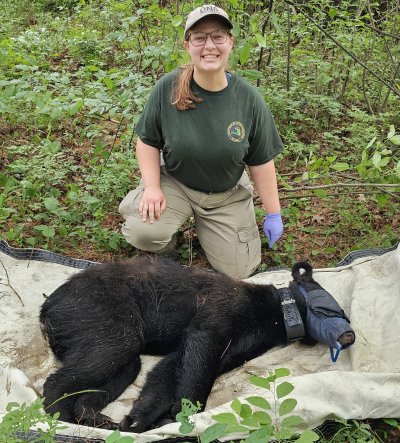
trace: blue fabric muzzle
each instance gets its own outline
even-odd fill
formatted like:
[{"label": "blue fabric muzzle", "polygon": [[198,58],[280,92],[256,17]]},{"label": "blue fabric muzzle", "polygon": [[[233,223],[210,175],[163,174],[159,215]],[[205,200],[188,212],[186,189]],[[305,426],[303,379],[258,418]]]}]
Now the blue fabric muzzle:
[{"label": "blue fabric muzzle", "polygon": [[[331,294],[323,288],[314,289],[308,292],[299,284],[295,284],[305,299],[307,307],[307,321],[306,319],[308,333],[311,337],[321,343],[328,345],[331,349],[331,356],[333,361],[336,361],[341,349],[345,349],[353,344],[355,340],[355,335],[354,330],[350,327],[350,322],[343,310]],[[332,351],[336,349],[336,354]]]}]

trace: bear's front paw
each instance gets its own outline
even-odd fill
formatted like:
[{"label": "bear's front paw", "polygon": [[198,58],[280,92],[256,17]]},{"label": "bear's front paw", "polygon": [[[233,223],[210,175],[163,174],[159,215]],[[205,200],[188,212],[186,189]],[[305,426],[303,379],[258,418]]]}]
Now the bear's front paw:
[{"label": "bear's front paw", "polygon": [[119,427],[118,427],[120,431],[127,432],[140,433],[145,431],[149,428],[148,427],[147,423],[135,418],[132,418],[132,417],[128,415],[124,417],[124,419],[120,422]]}]

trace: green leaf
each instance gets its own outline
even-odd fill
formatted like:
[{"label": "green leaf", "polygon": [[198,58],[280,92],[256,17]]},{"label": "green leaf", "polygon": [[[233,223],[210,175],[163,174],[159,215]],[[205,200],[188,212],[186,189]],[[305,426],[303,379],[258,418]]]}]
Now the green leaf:
[{"label": "green leaf", "polygon": [[385,157],[383,158],[379,161],[378,166],[380,168],[382,168],[388,165],[388,164],[391,160],[391,157]]},{"label": "green leaf", "polygon": [[68,113],[70,116],[74,116],[75,115],[80,111],[83,106],[83,101],[82,99],[78,99],[77,101],[68,107]]},{"label": "green leaf", "polygon": [[242,403],[237,399],[236,399],[231,402],[230,406],[233,410],[235,412],[239,415],[240,413]]},{"label": "green leaf", "polygon": [[57,120],[62,114],[62,108],[60,107],[56,107],[52,109],[50,113],[50,118],[53,120]]},{"label": "green leaf", "polygon": [[327,197],[328,195],[326,191],[322,189],[316,189],[314,190],[313,191],[313,192],[318,198],[323,199]]},{"label": "green leaf", "polygon": [[377,168],[379,168],[379,163],[381,160],[381,156],[380,152],[376,151],[373,155],[372,160],[371,158],[373,165]]},{"label": "green leaf", "polygon": [[85,195],[82,199],[83,202],[89,205],[92,205],[100,202],[100,201],[97,197],[89,195]]},{"label": "green leaf", "polygon": [[285,377],[290,375],[290,370],[286,368],[277,368],[274,373],[277,378],[280,378]]},{"label": "green leaf", "polygon": [[272,425],[267,425],[251,433],[244,441],[246,443],[265,443],[269,441],[274,432],[274,429]]},{"label": "green leaf", "polygon": [[328,162],[328,163],[332,163],[336,160],[337,156],[335,155],[331,155],[333,156],[327,156],[326,159]]},{"label": "green leaf", "polygon": [[249,427],[247,428],[251,428],[255,429],[259,428],[259,423],[253,416],[242,419],[241,424],[242,425]]},{"label": "green leaf", "polygon": [[289,428],[281,427],[279,431],[274,436],[278,441],[285,440],[285,441],[291,439],[295,432],[293,429]]},{"label": "green leaf", "polygon": [[324,161],[323,158],[318,158],[312,165],[312,170],[315,170],[319,169],[323,162]]},{"label": "green leaf", "polygon": [[281,425],[284,427],[292,427],[300,425],[304,423],[304,421],[301,417],[294,415],[292,416],[286,417],[282,420]]},{"label": "green leaf", "polygon": [[337,248],[333,246],[329,246],[325,248],[324,249],[325,253],[328,254],[332,254],[336,252],[337,250]]},{"label": "green leaf", "polygon": [[55,154],[59,152],[61,150],[61,146],[59,141],[52,141],[48,139],[45,139],[43,142],[43,147],[44,151],[51,154]]},{"label": "green leaf", "polygon": [[255,36],[259,47],[266,48],[267,46],[266,40],[266,36],[265,36],[260,33],[256,33]]},{"label": "green leaf", "polygon": [[328,14],[330,18],[334,18],[337,14],[337,10],[333,8],[330,8]]},{"label": "green leaf", "polygon": [[400,422],[397,420],[393,418],[383,418],[382,421],[383,421],[387,424],[394,427],[398,427],[400,426]]},{"label": "green leaf", "polygon": [[12,409],[20,408],[20,404],[16,402],[11,402],[6,405],[6,411],[11,413]]},{"label": "green leaf", "polygon": [[388,140],[391,140],[389,141],[395,145],[399,146],[400,144],[400,135],[394,135]]},{"label": "green leaf", "polygon": [[172,26],[177,27],[181,25],[183,21],[183,17],[179,15],[173,17],[171,23],[172,21]]},{"label": "green leaf", "polygon": [[193,422],[186,418],[187,419],[182,419],[184,418],[179,415],[182,413],[178,413],[176,416],[176,420],[182,424],[180,426],[178,431],[184,435],[186,435],[192,432],[195,426]]},{"label": "green leaf", "polygon": [[230,413],[219,413],[221,414],[213,415],[212,417],[216,422],[224,424],[231,424],[235,425],[238,424],[237,420],[234,414]]},{"label": "green leaf", "polygon": [[201,408],[200,402],[195,405],[188,399],[182,398],[181,400],[182,410],[176,416],[176,421],[181,423],[179,430],[182,434],[186,435],[193,431],[195,425],[190,416],[194,414]]},{"label": "green leaf", "polygon": [[246,42],[245,44],[240,51],[239,55],[240,63],[243,65],[248,61],[250,56],[251,50],[251,46],[249,42]]},{"label": "green leaf", "polygon": [[277,386],[276,391],[278,399],[279,398],[281,398],[289,394],[294,390],[294,386],[290,383],[285,381]]},{"label": "green leaf", "polygon": [[105,439],[105,443],[114,443],[118,441],[120,437],[121,436],[119,431],[115,431]]},{"label": "green leaf", "polygon": [[249,405],[245,404],[243,404],[241,405],[240,414],[239,412],[240,417],[244,419],[248,418],[252,416],[252,411]]},{"label": "green leaf", "polygon": [[72,201],[77,201],[79,198],[79,196],[77,192],[70,190],[72,191],[68,191],[66,195],[67,199],[71,200]]},{"label": "green leaf", "polygon": [[280,404],[279,409],[279,416],[287,415],[288,414],[294,410],[297,404],[297,401],[294,399],[286,399]]},{"label": "green leaf", "polygon": [[320,437],[318,434],[313,431],[309,430],[305,430],[300,436],[301,437],[297,440],[295,441],[298,443],[310,443],[319,441]]},{"label": "green leaf", "polygon": [[59,234],[64,237],[67,236],[68,232],[68,227],[64,225],[61,225],[58,229]]},{"label": "green leaf", "polygon": [[261,387],[265,389],[270,389],[270,384],[269,380],[263,377],[255,376],[250,376],[249,380],[251,384],[255,385],[256,386]]},{"label": "green leaf", "polygon": [[44,204],[47,210],[51,211],[55,211],[58,208],[59,204],[58,200],[54,197],[51,197],[44,199]]},{"label": "green leaf", "polygon": [[104,78],[104,81],[106,85],[109,90],[114,90],[116,86],[114,81],[109,77],[108,76]]},{"label": "green leaf", "polygon": [[268,401],[262,397],[258,396],[254,396],[246,398],[246,401],[255,406],[263,409],[270,410],[271,410],[271,407]]},{"label": "green leaf", "polygon": [[395,132],[395,128],[394,125],[390,125],[390,129],[387,135],[387,139],[389,140],[394,136],[396,131]]},{"label": "green leaf", "polygon": [[385,207],[386,205],[389,201],[391,197],[389,194],[376,194],[375,198],[378,205],[381,208]]},{"label": "green leaf", "polygon": [[241,32],[241,28],[239,24],[240,23],[235,22],[233,25],[232,32],[233,36],[237,37],[239,36]]},{"label": "green leaf", "polygon": [[33,228],[37,231],[41,232],[42,235],[47,238],[51,238],[55,236],[55,232],[54,228],[43,225],[40,225]]},{"label": "green leaf", "polygon": [[253,419],[254,419],[259,423],[265,425],[265,424],[269,424],[273,421],[272,420],[269,414],[263,411],[257,411],[253,413]]},{"label": "green leaf", "polygon": [[263,77],[263,73],[258,70],[254,69],[246,69],[244,70],[240,70],[241,74],[252,80],[256,80]]},{"label": "green leaf", "polygon": [[230,433],[236,433],[247,432],[249,431],[247,427],[240,425],[227,425],[227,427],[225,433],[226,435]]},{"label": "green leaf", "polygon": [[350,167],[348,163],[342,162],[336,162],[331,166],[332,168],[333,169],[340,172],[343,171],[350,169]]},{"label": "green leaf", "polygon": [[203,443],[210,443],[215,440],[216,440],[225,435],[226,435],[227,425],[218,423],[212,425],[205,430],[200,436],[200,442]]},{"label": "green leaf", "polygon": [[366,147],[366,150],[370,148],[375,142],[377,138],[376,136],[372,138]]}]

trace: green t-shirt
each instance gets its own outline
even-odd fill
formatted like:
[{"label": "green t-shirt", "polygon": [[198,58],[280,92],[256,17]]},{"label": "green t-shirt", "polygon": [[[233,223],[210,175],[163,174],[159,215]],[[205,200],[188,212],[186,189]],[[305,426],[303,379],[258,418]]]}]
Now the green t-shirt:
[{"label": "green t-shirt", "polygon": [[240,178],[246,165],[252,166],[267,163],[283,150],[283,146],[271,114],[263,99],[255,87],[233,73],[226,89],[216,92],[211,92],[203,89],[192,80],[192,91],[205,100],[192,109],[181,111],[171,104],[171,91],[178,74],[177,70],[163,76],[155,85],[135,129],[141,140],[146,144],[162,150],[166,168],[170,175],[188,187],[205,192],[221,192],[234,187]]}]

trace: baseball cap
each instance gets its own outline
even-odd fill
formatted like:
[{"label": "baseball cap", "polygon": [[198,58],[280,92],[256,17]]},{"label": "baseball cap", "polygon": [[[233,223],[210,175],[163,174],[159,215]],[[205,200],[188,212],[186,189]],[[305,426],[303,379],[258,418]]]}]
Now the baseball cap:
[{"label": "baseball cap", "polygon": [[225,22],[229,29],[233,29],[233,25],[229,18],[228,14],[221,8],[214,5],[204,5],[197,8],[191,12],[188,16],[185,27],[185,33],[200,20],[206,17],[217,17],[221,18]]}]

